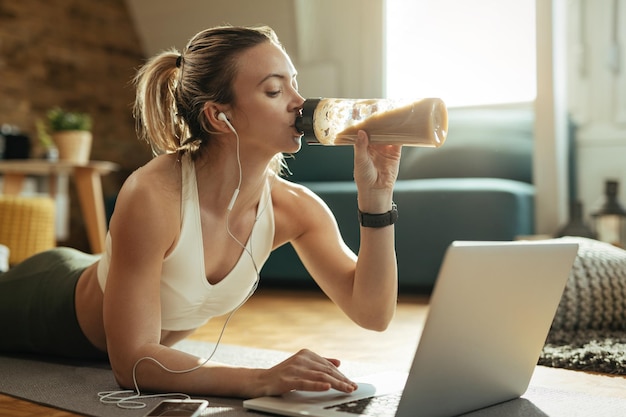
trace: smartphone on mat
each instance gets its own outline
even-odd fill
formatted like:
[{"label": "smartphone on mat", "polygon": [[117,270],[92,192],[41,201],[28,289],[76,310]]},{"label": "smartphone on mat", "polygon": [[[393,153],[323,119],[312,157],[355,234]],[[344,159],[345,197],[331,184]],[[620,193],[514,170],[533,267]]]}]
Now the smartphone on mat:
[{"label": "smartphone on mat", "polygon": [[208,405],[208,401],[204,400],[197,400],[191,399],[179,400],[171,399],[161,401],[157,406],[144,416],[146,417],[169,416],[196,417],[200,417]]}]

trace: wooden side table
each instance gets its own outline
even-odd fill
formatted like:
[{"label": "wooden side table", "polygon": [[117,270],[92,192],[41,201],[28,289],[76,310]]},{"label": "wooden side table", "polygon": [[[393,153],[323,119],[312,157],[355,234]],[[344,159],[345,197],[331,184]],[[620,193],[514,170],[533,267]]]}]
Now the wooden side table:
[{"label": "wooden side table", "polygon": [[57,193],[56,182],[59,175],[69,175],[73,177],[75,182],[82,213],[84,217],[89,241],[92,253],[100,253],[104,252],[106,233],[106,218],[103,193],[102,191],[101,176],[119,169],[118,165],[112,162],[104,161],[91,161],[86,164],[80,164],[67,161],[58,161],[54,162],[43,160],[25,159],[27,160],[0,160],[0,173],[3,177],[4,184],[2,193],[15,195],[20,193],[26,176],[41,176],[50,178],[50,192],[53,196]]}]

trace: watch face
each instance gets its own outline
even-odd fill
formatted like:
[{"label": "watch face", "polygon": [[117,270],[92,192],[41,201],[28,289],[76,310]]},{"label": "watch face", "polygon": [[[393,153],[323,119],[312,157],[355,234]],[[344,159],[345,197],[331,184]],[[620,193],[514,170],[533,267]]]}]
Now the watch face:
[{"label": "watch face", "polygon": [[391,212],[391,224],[393,224],[397,221],[398,217],[398,212],[394,204],[394,207]]}]

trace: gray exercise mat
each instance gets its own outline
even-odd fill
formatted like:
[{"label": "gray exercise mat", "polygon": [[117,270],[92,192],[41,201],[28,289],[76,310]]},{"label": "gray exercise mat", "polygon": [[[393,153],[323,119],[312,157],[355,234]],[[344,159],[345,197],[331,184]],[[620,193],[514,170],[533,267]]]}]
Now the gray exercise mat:
[{"label": "gray exercise mat", "polygon": [[[0,356],[0,392],[19,398],[85,415],[103,417],[141,417],[161,399],[146,399],[147,408],[136,410],[124,410],[113,404],[101,404],[97,392],[119,389],[108,366],[103,364],[45,361],[23,357]],[[621,415],[626,409],[626,400],[622,399],[595,396],[531,387],[522,398],[468,414],[472,417],[495,417],[510,416],[541,417],[614,416]],[[236,365],[260,367],[269,367],[288,357],[288,353],[270,350],[263,350],[230,345],[221,345],[214,356],[214,360]],[[249,417],[262,414],[246,411],[242,408],[240,399],[208,397],[210,405],[205,415],[217,415],[229,417]],[[343,372],[352,377],[387,370],[384,365],[357,363],[348,362],[342,365]],[[214,345],[202,342],[186,341],[178,345],[180,349],[204,357],[209,355]]]}]

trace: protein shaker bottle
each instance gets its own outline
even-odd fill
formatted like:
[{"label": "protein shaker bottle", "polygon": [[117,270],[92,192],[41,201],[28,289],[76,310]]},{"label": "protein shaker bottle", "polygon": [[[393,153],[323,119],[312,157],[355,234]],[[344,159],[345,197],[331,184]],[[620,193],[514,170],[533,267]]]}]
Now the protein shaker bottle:
[{"label": "protein shaker bottle", "polygon": [[315,98],[305,100],[301,114],[296,117],[295,128],[303,134],[303,139],[310,144],[331,145],[349,145],[354,143],[359,129],[367,132],[371,143],[392,144],[427,147],[440,147],[447,137],[448,121],[447,108],[440,98],[426,98],[415,101],[403,101],[387,99],[359,99]]}]

